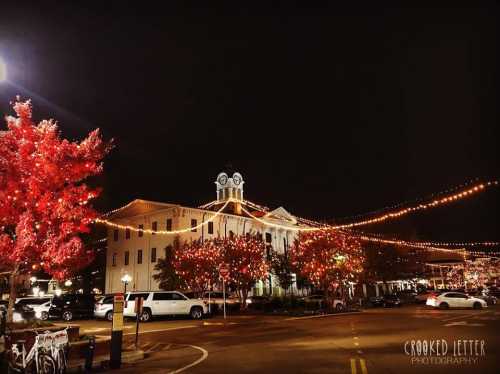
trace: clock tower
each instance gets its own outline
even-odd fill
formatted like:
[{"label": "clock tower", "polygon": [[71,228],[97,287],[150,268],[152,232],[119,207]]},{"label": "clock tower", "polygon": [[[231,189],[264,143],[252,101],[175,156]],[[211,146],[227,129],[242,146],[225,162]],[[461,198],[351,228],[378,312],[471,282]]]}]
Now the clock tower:
[{"label": "clock tower", "polygon": [[236,172],[230,177],[224,172],[220,172],[215,182],[216,186],[217,197],[217,201],[225,201],[231,198],[238,200],[243,200],[243,188],[244,182],[242,177],[240,173]]}]

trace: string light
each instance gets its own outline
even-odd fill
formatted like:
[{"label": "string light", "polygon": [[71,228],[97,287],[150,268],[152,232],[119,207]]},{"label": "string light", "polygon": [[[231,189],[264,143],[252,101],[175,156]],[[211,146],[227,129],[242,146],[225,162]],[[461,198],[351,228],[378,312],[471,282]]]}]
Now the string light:
[{"label": "string light", "polygon": [[[197,225],[188,227],[181,229],[169,231],[167,230],[157,230],[157,231],[150,229],[140,229],[134,226],[118,224],[108,220],[99,218],[95,219],[95,223],[101,223],[111,227],[123,230],[128,230],[136,232],[142,232],[148,234],[171,235],[179,234],[189,232],[198,229],[212,221],[218,216],[222,213],[222,212],[233,199],[228,199],[225,203],[219,210],[213,213],[213,216],[204,221]],[[126,207],[120,208],[122,209]]]}]

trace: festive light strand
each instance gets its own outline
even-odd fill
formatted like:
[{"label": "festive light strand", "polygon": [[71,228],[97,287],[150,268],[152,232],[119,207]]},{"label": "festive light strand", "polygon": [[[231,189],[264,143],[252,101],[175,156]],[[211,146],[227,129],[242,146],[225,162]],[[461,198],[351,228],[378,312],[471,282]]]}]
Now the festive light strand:
[{"label": "festive light strand", "polygon": [[223,212],[223,210],[227,207],[229,203],[233,201],[232,199],[226,201],[224,205],[217,211],[213,212],[213,216],[202,222],[197,225],[171,231],[165,230],[140,229],[136,227],[129,225],[118,224],[105,219],[101,219],[99,218],[95,219],[95,223],[101,223],[111,227],[123,230],[128,230],[136,232],[142,232],[148,234],[168,235],[172,235],[189,232],[198,229],[212,221]]}]

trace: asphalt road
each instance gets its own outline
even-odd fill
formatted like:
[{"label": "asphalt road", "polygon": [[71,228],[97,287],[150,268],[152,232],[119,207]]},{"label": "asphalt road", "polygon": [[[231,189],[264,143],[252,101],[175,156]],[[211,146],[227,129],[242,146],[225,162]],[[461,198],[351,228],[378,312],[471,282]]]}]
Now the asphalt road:
[{"label": "asphalt road", "polygon": [[[140,346],[147,354],[147,358],[141,362],[123,367],[119,373],[167,373],[174,372],[197,373],[348,373],[352,374],[393,373],[499,373],[500,366],[500,307],[492,307],[482,310],[434,310],[421,306],[408,306],[395,309],[372,309],[359,313],[319,317],[294,318],[266,316],[230,316],[226,324],[219,318],[202,321],[178,320],[161,320],[141,325]],[[110,323],[102,321],[79,321],[83,333],[109,335]],[[124,346],[133,348],[134,326],[132,322],[126,324]],[[426,356],[422,347],[426,344],[427,350]]]}]

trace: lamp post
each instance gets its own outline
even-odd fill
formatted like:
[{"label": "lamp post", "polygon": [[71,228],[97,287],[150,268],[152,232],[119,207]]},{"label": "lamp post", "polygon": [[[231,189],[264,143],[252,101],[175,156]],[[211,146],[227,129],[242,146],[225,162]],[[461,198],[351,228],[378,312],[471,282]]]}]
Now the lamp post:
[{"label": "lamp post", "polygon": [[7,70],[6,65],[2,58],[0,56],[0,83],[6,80],[7,78]]},{"label": "lamp post", "polygon": [[129,274],[125,274],[121,279],[121,280],[124,284],[124,295],[127,291],[127,287],[128,283],[132,280],[132,278]]}]

